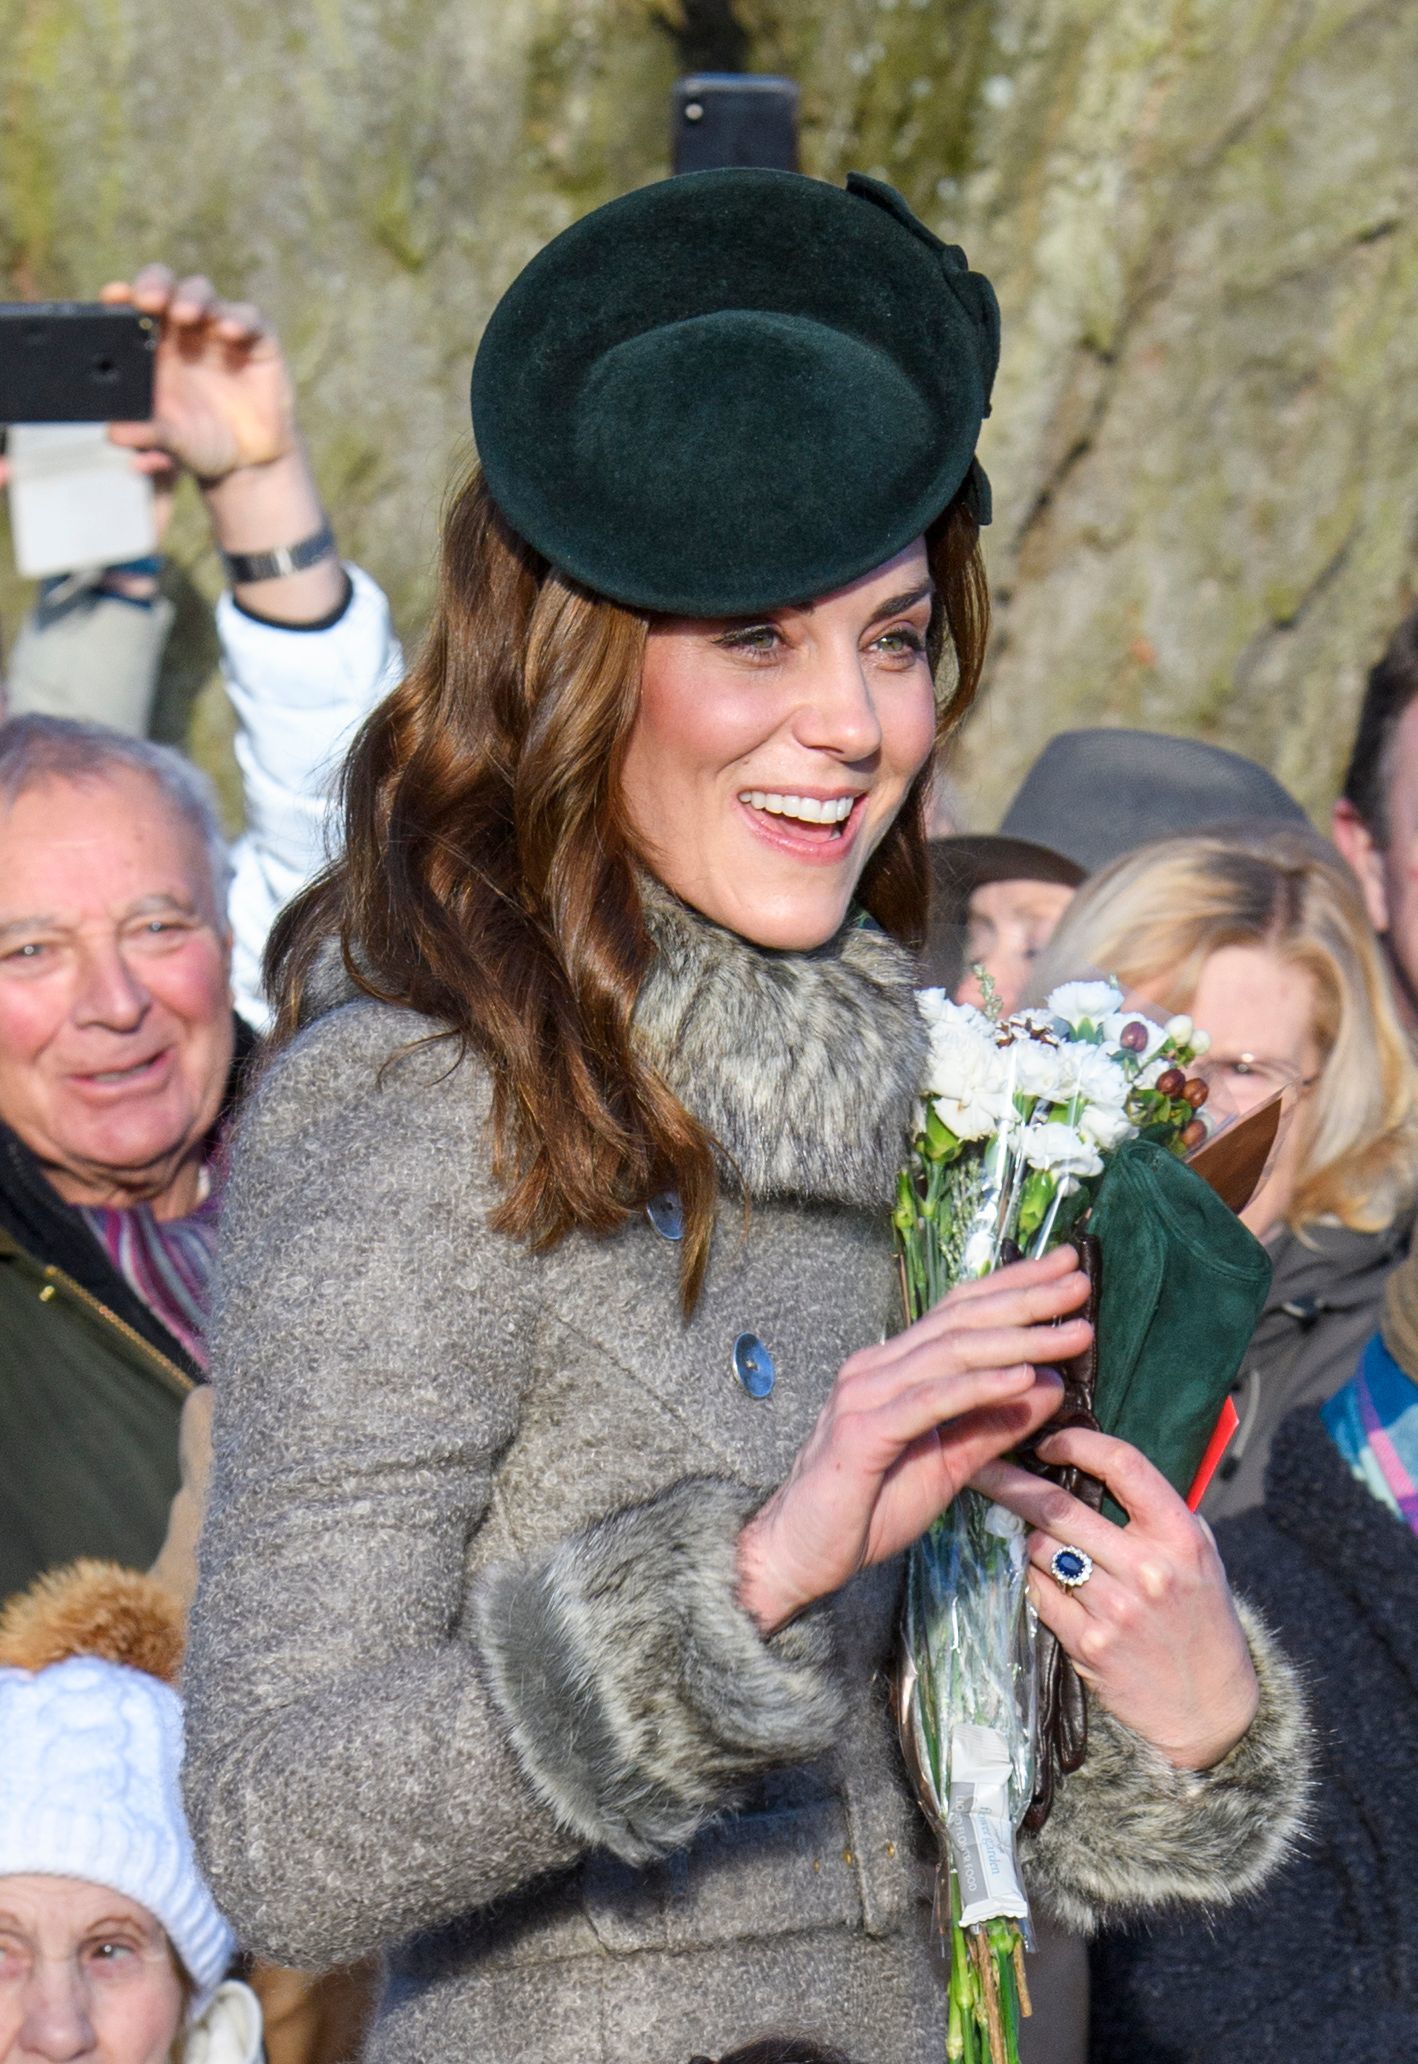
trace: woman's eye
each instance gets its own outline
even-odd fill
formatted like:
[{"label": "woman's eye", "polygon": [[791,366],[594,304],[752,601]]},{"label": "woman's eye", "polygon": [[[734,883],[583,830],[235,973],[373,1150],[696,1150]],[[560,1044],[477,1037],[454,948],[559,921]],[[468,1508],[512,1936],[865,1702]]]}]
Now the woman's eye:
[{"label": "woman's eye", "polygon": [[46,946],[41,942],[26,942],[7,951],[3,957],[5,962],[13,964],[31,964],[41,959],[46,951]]},{"label": "woman's eye", "polygon": [[909,626],[898,626],[882,635],[876,642],[877,648],[893,656],[922,656],[925,651],[925,640],[921,633]]},{"label": "woman's eye", "polygon": [[725,633],[716,641],[721,648],[754,656],[769,656],[781,641],[781,635],[776,626],[766,624],[737,628]]},{"label": "woman's eye", "polygon": [[113,1965],[128,1959],[135,1953],[131,1944],[120,1940],[106,1939],[93,1943],[90,1947],[89,1954],[92,1960],[101,1964]]}]

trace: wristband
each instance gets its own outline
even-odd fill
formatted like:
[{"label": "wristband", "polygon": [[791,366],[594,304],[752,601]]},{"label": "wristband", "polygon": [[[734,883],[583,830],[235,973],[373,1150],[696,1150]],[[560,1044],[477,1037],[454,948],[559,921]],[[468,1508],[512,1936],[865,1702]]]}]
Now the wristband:
[{"label": "wristband", "polygon": [[229,579],[233,586],[272,580],[300,572],[335,554],[337,542],[327,521],[317,532],[293,545],[259,553],[229,553],[222,549],[221,557]]},{"label": "wristband", "polygon": [[103,569],[103,577],[118,575],[158,578],[163,570],[163,558],[155,552],[125,562],[110,564]]}]

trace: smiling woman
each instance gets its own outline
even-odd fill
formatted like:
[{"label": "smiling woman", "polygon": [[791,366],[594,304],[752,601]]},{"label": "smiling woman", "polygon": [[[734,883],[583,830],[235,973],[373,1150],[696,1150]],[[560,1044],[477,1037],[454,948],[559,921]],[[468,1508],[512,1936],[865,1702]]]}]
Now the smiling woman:
[{"label": "smiling woman", "polygon": [[810,949],[841,926],[863,867],[894,823],[936,740],[938,713],[928,647],[934,589],[923,542],[838,593],[756,623],[657,621],[648,630],[639,704],[623,761],[622,791],[633,828],[658,878],[713,921],[777,949]]},{"label": "smiling woman", "polygon": [[[546,2064],[576,2038],[590,2064],[662,2064],[695,2044],[721,2054],[792,2012],[867,2057],[936,2064],[946,2019],[913,1812],[881,1687],[892,1649],[900,1557],[980,1465],[1043,1423],[1061,1394],[1045,1365],[1088,1346],[1087,1285],[1069,1249],[969,1286],[896,1338],[889,1212],[924,1057],[911,947],[927,914],[922,798],[933,748],[976,692],[989,610],[977,539],[990,502],[974,453],[999,351],[993,292],[879,183],[726,171],[632,193],[567,230],[512,284],[478,349],[472,403],[481,467],[449,504],[435,622],[414,668],[365,728],[347,764],[342,857],[288,915],[274,948],[282,1046],[244,1122],[225,1223],[213,1495],[189,1656],[188,1798],[208,1869],[249,1944],[298,1965],[382,1951],[394,1967],[369,2057]],[[1300,1731],[1286,1668],[1259,1639],[1254,1663],[1220,1571],[1178,1500],[1160,1557],[1186,1589],[1195,1639],[1171,1669],[1155,1603],[1139,1602],[1131,1656],[1170,1715],[1160,1753],[1118,1722],[1097,1785],[1079,1780],[1030,1861],[1041,1896],[1221,1899],[1285,1845],[1296,1801],[1272,1751]],[[1126,1854],[1103,1891],[1091,1872],[1103,1829]],[[1226,1823],[1224,1868],[1215,1868],[1213,1799]]]}]

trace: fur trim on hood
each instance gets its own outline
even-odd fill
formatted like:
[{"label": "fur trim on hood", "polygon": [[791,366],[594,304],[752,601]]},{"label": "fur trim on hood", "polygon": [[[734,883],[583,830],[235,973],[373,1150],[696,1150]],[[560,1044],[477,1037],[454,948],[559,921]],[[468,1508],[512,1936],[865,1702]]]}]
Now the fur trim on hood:
[{"label": "fur trim on hood", "polygon": [[84,1559],[41,1575],[27,1590],[11,1597],[0,1611],[0,1666],[35,1672],[72,1657],[88,1656],[133,1668],[175,1688],[183,1657],[186,1636],[181,1603],[162,1585],[144,1573],[100,1560]]}]

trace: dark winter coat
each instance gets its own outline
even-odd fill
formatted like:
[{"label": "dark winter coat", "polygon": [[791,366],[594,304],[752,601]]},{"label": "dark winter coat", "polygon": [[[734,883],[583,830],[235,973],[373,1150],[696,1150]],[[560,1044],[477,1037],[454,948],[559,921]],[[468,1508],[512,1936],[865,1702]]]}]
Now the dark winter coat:
[{"label": "dark winter coat", "polygon": [[1361,1348],[1379,1327],[1385,1290],[1390,1274],[1407,1253],[1415,1222],[1415,1207],[1409,1204],[1386,1230],[1364,1233],[1327,1225],[1308,1228],[1303,1239],[1286,1229],[1271,1244],[1274,1267],[1271,1288],[1233,1395],[1241,1424],[1203,1501],[1202,1512],[1212,1524],[1260,1505],[1271,1446],[1285,1417],[1301,1407],[1323,1403],[1354,1376]]},{"label": "dark winter coat", "polygon": [[[179,1480],[179,1423],[185,1398],[202,1378],[202,1369],[116,1270],[80,1214],[61,1201],[32,1154],[11,1130],[0,1124],[0,1599],[27,1586],[38,1572],[86,1555],[145,1569],[162,1546]],[[231,1109],[255,1040],[238,1020],[237,1054],[226,1106]]]},{"label": "dark winter coat", "polygon": [[[369,2055],[389,2064],[453,2055],[487,2064],[646,2064],[729,2049],[772,2024],[817,2030],[869,2064],[940,2064],[945,2020],[919,1817],[902,1779],[889,1698],[900,1568],[884,1566],[765,1642],[736,1600],[736,1537],[807,1436],[844,1357],[899,1323],[887,1206],[906,1139],[924,1043],[908,956],[882,935],[851,929],[815,954],[763,953],[659,896],[652,915],[659,952],[640,999],[636,1029],[667,1081],[726,1149],[726,1183],[704,1295],[685,1321],[671,1216],[655,1208],[607,1239],[577,1235],[540,1257],[489,1229],[486,1074],[441,1046],[389,1059],[430,1026],[394,1008],[337,998],[270,1071],[244,1122],[223,1226],[223,1292],[214,1336],[215,1456],[187,1673],[187,1804],[206,1872],[245,1944],[286,1963],[323,1965],[384,1949],[392,1974]],[[1074,1925],[1169,1898],[1221,1900],[1273,1864],[1294,1824],[1305,1730],[1287,1664],[1258,1636],[1263,1712],[1215,1773],[1184,1775],[1099,1712],[1087,1768],[1068,1784],[1025,1868]],[[754,1336],[777,1366],[768,1396],[743,1387],[744,1336]],[[754,1200],[747,1223],[730,1167]]]},{"label": "dark winter coat", "polygon": [[1233,2056],[1251,2064],[1296,2064],[1299,2059],[1343,2059],[1345,2064],[1406,2064],[1418,2049],[1418,1539],[1351,1474],[1313,1411],[1287,1420],[1273,1448],[1264,1507],[1218,1528],[1218,1541],[1235,1585],[1262,1611],[1307,1678],[1321,1747],[1310,1836],[1260,1894],[1214,1919],[1158,1921],[1129,1934],[1110,1934],[1094,1946],[1092,2064],[1210,2064]]}]

